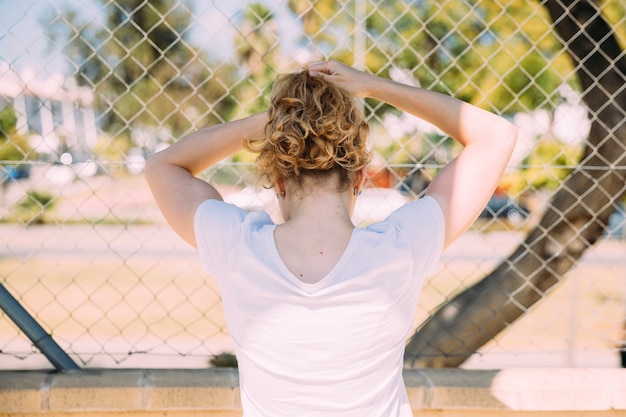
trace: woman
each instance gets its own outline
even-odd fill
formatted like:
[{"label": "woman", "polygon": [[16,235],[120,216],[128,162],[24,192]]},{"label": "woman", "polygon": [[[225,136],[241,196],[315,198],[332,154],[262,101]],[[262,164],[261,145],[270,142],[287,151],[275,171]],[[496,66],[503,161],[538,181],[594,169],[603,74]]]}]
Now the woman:
[{"label": "woman", "polygon": [[[306,71],[280,77],[274,86],[269,111],[240,120],[202,129],[147,160],[146,177],[165,219],[181,237],[198,249],[203,266],[219,281],[228,326],[238,356],[242,404],[245,416],[412,416],[402,378],[403,355],[422,282],[435,268],[442,250],[456,240],[475,220],[494,191],[517,140],[515,128],[504,119],[456,99],[361,72],[335,61],[311,63]],[[435,125],[462,144],[464,149],[436,175],[422,198],[402,206],[382,222],[357,229],[350,219],[365,178],[367,127],[352,98],[376,98]],[[258,153],[257,169],[264,185],[275,189],[283,221],[276,226],[265,212],[248,212],[224,202],[215,188],[194,175],[244,147]]]}]

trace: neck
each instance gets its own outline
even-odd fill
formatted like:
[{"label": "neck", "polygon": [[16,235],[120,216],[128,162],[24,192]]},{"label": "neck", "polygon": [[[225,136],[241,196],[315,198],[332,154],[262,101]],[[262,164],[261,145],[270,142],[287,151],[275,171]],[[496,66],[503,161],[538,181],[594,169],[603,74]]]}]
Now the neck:
[{"label": "neck", "polygon": [[281,199],[279,204],[285,223],[290,223],[293,225],[302,225],[306,227],[317,228],[322,228],[343,226],[353,228],[351,217],[356,200],[351,190],[343,191],[342,192],[325,190],[320,188],[311,188],[291,192],[287,191],[284,199]]}]

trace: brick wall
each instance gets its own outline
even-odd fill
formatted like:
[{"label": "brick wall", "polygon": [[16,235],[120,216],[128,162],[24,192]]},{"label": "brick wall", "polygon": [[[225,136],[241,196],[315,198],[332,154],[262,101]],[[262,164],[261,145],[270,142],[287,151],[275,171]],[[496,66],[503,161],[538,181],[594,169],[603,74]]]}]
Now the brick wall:
[{"label": "brick wall", "polygon": [[[43,371],[0,371],[0,417],[24,417],[42,415],[53,417],[97,417],[112,416],[155,417],[203,416],[222,417],[241,416],[237,372],[230,369],[135,369],[105,369],[58,373]],[[626,369],[578,369],[543,368],[539,369],[511,369],[488,371],[470,371],[458,369],[405,370],[405,380],[410,400],[416,416],[429,417],[501,417],[508,416],[557,417],[626,416]]]}]

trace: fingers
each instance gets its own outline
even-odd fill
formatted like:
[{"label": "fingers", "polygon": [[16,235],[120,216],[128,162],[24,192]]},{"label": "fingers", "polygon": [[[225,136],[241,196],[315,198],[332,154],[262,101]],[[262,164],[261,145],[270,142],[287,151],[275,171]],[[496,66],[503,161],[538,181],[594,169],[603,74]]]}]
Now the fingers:
[{"label": "fingers", "polygon": [[349,94],[356,98],[360,98],[364,96],[364,78],[366,74],[351,67],[343,64],[339,62],[330,60],[331,61],[319,61],[313,62],[308,65],[308,72],[311,77],[318,77],[341,88]]},{"label": "fingers", "polygon": [[338,62],[330,60],[332,61],[318,61],[312,62],[308,64],[309,75],[316,76],[322,74],[332,75],[338,72],[338,68],[341,64],[338,63]]},{"label": "fingers", "polygon": [[307,65],[308,68],[317,67],[319,67],[324,65],[329,61],[311,61],[313,62],[309,62]]}]

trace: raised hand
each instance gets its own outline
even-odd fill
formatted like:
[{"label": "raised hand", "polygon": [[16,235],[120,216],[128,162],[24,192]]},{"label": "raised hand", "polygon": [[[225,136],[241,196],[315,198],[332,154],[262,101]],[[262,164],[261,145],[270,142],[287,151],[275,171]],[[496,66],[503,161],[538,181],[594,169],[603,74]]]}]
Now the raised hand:
[{"label": "raised hand", "polygon": [[364,72],[343,64],[338,61],[328,61],[314,62],[308,65],[309,76],[319,77],[335,85],[354,97],[359,98],[368,97],[370,85],[379,78],[375,76]]}]

